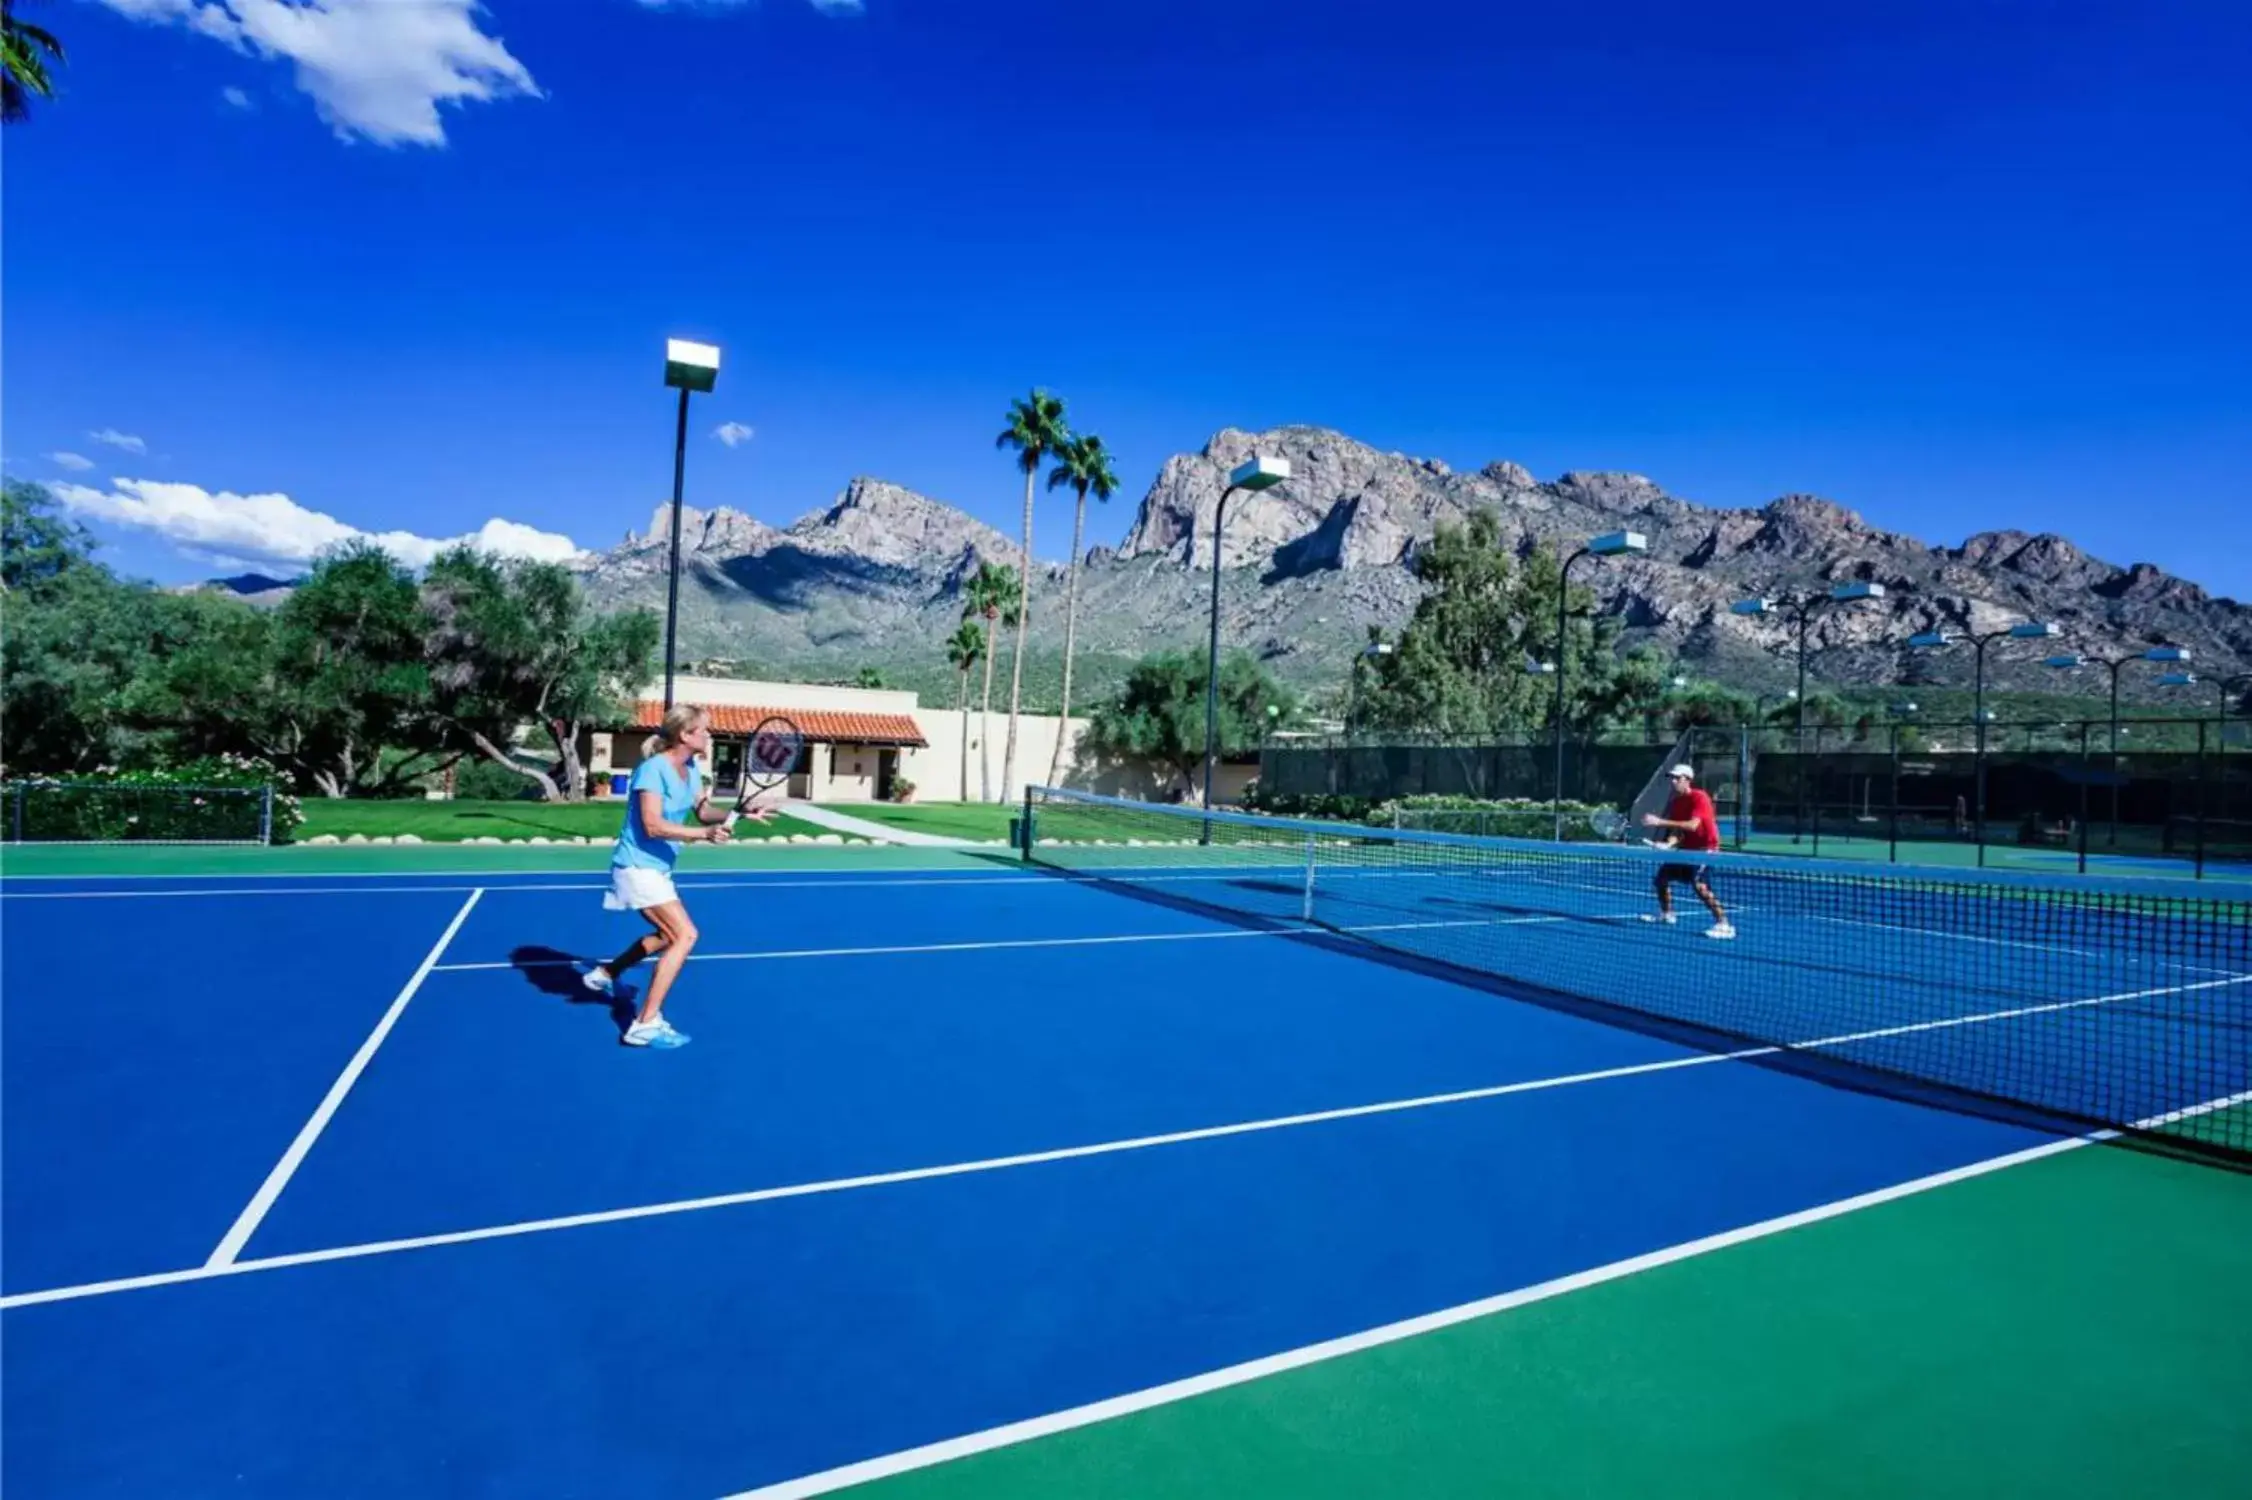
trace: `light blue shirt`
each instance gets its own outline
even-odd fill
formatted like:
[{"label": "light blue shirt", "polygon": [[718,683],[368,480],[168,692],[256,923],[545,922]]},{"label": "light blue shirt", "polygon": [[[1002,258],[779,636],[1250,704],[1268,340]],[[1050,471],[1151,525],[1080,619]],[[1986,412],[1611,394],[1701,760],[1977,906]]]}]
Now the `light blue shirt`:
[{"label": "light blue shirt", "polygon": [[668,756],[661,754],[639,763],[629,784],[627,816],[613,851],[612,865],[670,871],[678,858],[676,843],[650,835],[644,828],[641,815],[641,792],[652,791],[659,793],[664,820],[675,824],[688,822],[701,793],[702,775],[700,765],[692,758],[684,774],[675,770]]}]

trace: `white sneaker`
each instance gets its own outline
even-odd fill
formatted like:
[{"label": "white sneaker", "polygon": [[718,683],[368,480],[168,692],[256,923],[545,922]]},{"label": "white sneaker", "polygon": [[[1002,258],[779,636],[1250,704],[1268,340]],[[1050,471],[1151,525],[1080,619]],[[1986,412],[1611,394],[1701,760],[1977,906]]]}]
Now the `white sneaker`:
[{"label": "white sneaker", "polygon": [[1654,914],[1646,913],[1641,915],[1640,920],[1647,923],[1660,923],[1668,925],[1675,924],[1678,915],[1670,913]]},{"label": "white sneaker", "polygon": [[621,1040],[624,1045],[664,1050],[686,1046],[691,1038],[674,1029],[666,1019],[660,1017],[652,1022],[636,1022],[623,1033]]},{"label": "white sneaker", "polygon": [[1734,927],[1726,921],[1722,921],[1707,929],[1704,935],[1709,938],[1719,940],[1733,939],[1736,935]]},{"label": "white sneaker", "polygon": [[585,987],[591,991],[607,995],[613,993],[614,980],[605,967],[597,965],[582,975],[582,981]]}]

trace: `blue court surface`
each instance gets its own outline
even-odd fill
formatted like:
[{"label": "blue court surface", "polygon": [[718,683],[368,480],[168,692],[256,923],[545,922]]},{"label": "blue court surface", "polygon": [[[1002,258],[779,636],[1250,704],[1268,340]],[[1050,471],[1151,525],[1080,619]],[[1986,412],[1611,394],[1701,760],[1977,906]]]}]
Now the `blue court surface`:
[{"label": "blue court surface", "polygon": [[[5,1475],[10,1496],[730,1496],[1133,1392],[1802,1213],[2053,1141],[2038,1129],[1858,1091],[1549,1007],[1269,926],[1245,926],[1022,865],[686,876],[681,887],[704,936],[668,1011],[694,1044],[672,1054],[630,1050],[570,964],[614,953],[640,928],[601,906],[602,875],[14,881],[4,893]],[[1653,972],[1715,958],[1693,936],[1639,926],[1588,941],[1674,944]],[[2159,984],[2128,955],[2104,982]],[[1450,921],[1514,921],[1467,905]]]}]

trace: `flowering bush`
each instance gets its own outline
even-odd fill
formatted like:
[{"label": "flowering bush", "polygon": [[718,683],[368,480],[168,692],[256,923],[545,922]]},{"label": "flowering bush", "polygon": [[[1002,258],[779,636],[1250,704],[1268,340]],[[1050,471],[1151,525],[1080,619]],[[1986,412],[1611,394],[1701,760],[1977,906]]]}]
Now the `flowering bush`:
[{"label": "flowering bush", "polygon": [[[1450,795],[1416,795],[1379,804],[1368,811],[1366,822],[1378,826],[1499,837],[1548,839],[1554,834],[1556,806],[1548,800],[1523,798],[1489,799]],[[1594,805],[1568,799],[1562,803],[1566,838],[1588,838],[1583,816],[1597,809]]]},{"label": "flowering bush", "polygon": [[300,803],[268,761],[231,754],[202,757],[168,767],[125,771],[109,765],[66,778],[33,777],[11,781],[6,788],[11,837],[32,841],[196,841],[252,839],[259,833],[263,798],[244,794],[273,789],[270,841],[285,844],[303,821]]}]

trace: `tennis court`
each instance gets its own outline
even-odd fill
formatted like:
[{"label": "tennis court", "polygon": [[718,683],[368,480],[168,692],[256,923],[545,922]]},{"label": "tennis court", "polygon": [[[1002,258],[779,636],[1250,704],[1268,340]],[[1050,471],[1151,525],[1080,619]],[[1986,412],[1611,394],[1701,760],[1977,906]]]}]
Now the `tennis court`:
[{"label": "tennis court", "polygon": [[8,879],[5,891],[5,1488],[20,1495],[789,1495],[867,1486],[870,1495],[2237,1493],[2252,1461],[2251,1178],[2222,1164],[2083,1140],[2091,1118],[2201,1152],[2242,1146],[2252,1074],[2244,890],[2187,902],[2051,905],[2037,889],[1737,879],[1739,938],[1716,944],[1684,891],[1679,925],[1649,924],[1646,873],[1440,839],[1379,861],[1310,830],[1129,838],[1124,814],[1092,801],[1047,808],[1036,859],[917,851],[924,863],[683,869],[702,942],[668,1011],[695,1045],[668,1055],[631,1051],[572,965],[614,952],[635,928],[602,908],[598,850],[583,869],[224,873]]}]

